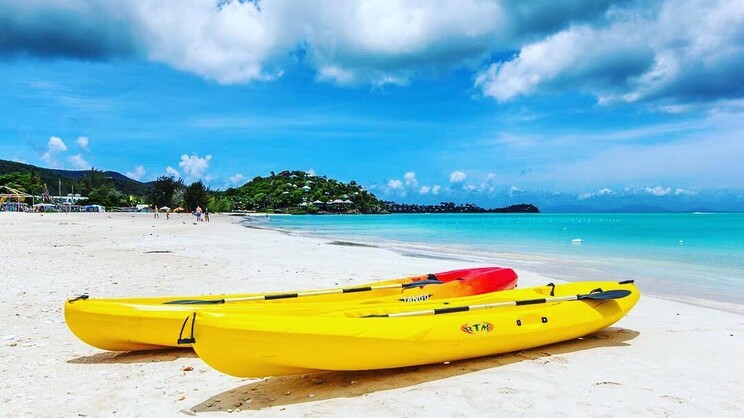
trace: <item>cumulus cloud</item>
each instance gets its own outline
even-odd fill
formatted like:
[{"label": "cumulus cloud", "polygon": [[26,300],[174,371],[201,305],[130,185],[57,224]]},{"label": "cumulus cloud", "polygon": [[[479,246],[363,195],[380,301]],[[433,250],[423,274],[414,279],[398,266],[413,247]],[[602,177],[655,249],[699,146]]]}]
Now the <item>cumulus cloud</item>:
[{"label": "cumulus cloud", "polygon": [[433,185],[431,189],[431,194],[433,195],[437,195],[440,193],[441,187],[442,186],[437,185]]},{"label": "cumulus cloud", "polygon": [[317,79],[341,85],[404,85],[417,75],[459,69],[480,70],[474,83],[486,95],[503,101],[543,91],[581,90],[596,96],[601,103],[659,101],[663,109],[678,111],[690,103],[742,97],[744,85],[734,82],[744,70],[744,6],[737,0],[661,0],[645,2],[602,0],[537,0],[528,2],[470,0],[355,2],[340,0],[320,0],[315,2],[222,0],[217,1],[183,0],[68,0],[64,2],[0,0],[0,59],[21,56],[99,60],[118,58],[145,58],[222,83],[242,83],[258,80],[273,80],[300,61],[314,70]]},{"label": "cumulus cloud", "polygon": [[646,187],[644,190],[649,194],[656,196],[665,196],[670,194],[671,192],[671,188],[669,187],[656,186],[654,187]]},{"label": "cumulus cloud", "polygon": [[701,1],[693,0],[672,1],[667,0],[659,3],[632,3],[626,8],[618,7],[610,9],[603,20],[573,26],[521,47],[519,52],[511,61],[494,63],[476,77],[476,86],[482,89],[484,95],[503,101],[534,93],[539,90],[577,90],[589,92],[597,97],[600,103],[654,101],[665,103],[705,101],[741,96],[744,92],[744,84],[728,82],[744,72],[744,38],[742,28],[744,24],[744,6],[739,2],[728,0]]},{"label": "cumulus cloud", "polygon": [[454,171],[450,174],[450,182],[453,183],[461,183],[465,181],[467,177],[466,173],[462,171],[458,170]]},{"label": "cumulus cloud", "polygon": [[229,177],[229,179],[230,183],[235,184],[237,184],[245,180],[245,178],[241,173],[237,173]]},{"label": "cumulus cloud", "polygon": [[170,166],[167,166],[165,172],[166,170],[166,175],[169,176],[176,177],[176,178],[180,177],[180,175],[179,171]]},{"label": "cumulus cloud", "polygon": [[89,138],[84,136],[81,136],[77,138],[76,142],[79,147],[84,150],[88,150],[89,142]]},{"label": "cumulus cloud", "polygon": [[143,165],[139,165],[135,167],[133,171],[125,173],[127,177],[131,178],[135,180],[139,181],[145,177],[146,171]]},{"label": "cumulus cloud", "polygon": [[419,190],[419,194],[424,195],[428,194],[431,190],[431,187],[429,186],[423,185],[425,186],[421,186]]},{"label": "cumulus cloud", "polygon": [[388,182],[388,188],[392,190],[402,190],[403,188],[403,184],[400,180],[396,179],[390,179]]},{"label": "cumulus cloud", "polygon": [[27,55],[45,58],[67,58],[104,60],[117,57],[133,56],[139,48],[137,30],[139,20],[125,1],[103,1],[75,0],[51,3],[43,0],[25,0],[20,2],[11,0],[0,0],[0,26],[3,30],[3,34],[0,38],[0,58]]},{"label": "cumulus cloud", "polygon": [[209,155],[202,158],[195,154],[190,155],[186,154],[183,154],[178,165],[182,170],[185,175],[191,178],[198,179],[204,177],[206,171],[209,167],[209,163],[213,156]]},{"label": "cumulus cloud", "polygon": [[578,195],[578,199],[580,200],[584,200],[598,196],[603,196],[610,195],[614,194],[613,190],[609,188],[602,188],[596,192],[592,192],[582,193]]},{"label": "cumulus cloud", "polygon": [[340,84],[405,84],[416,73],[463,67],[473,68],[497,51],[512,49],[525,40],[566,27],[570,24],[596,18],[612,4],[611,0],[544,0],[527,3],[471,0],[356,2],[325,0],[304,3],[287,0],[263,2],[236,0],[205,1],[73,0],[51,5],[41,0],[14,1],[0,0],[0,24],[5,30],[0,46],[0,56],[25,54],[46,57],[70,57],[82,59],[108,59],[114,57],[141,56],[224,83],[271,79],[281,74],[283,68],[292,62],[291,56],[306,56],[306,62],[315,68],[318,78]]},{"label": "cumulus cloud", "polygon": [[404,174],[404,180],[407,187],[409,187],[413,188],[417,187],[418,183],[415,172],[409,171]]},{"label": "cumulus cloud", "polygon": [[63,152],[67,151],[67,146],[61,138],[55,136],[51,136],[48,141],[47,146],[47,150],[42,154],[41,159],[48,165],[54,168],[57,168],[61,165],[58,159],[58,155]]},{"label": "cumulus cloud", "polygon": [[185,1],[135,2],[132,6],[137,20],[133,23],[140,27],[148,57],[152,60],[165,63],[179,69],[191,72],[222,83],[239,83],[255,80],[270,80],[281,75],[281,70],[267,69],[273,59],[288,54],[297,42],[294,16],[288,15],[290,5],[283,2],[272,3],[259,10],[257,2],[243,1],[221,1],[217,7],[211,1]]},{"label": "cumulus cloud", "polygon": [[383,190],[387,194],[395,194],[400,197],[404,197],[407,196],[408,192],[404,185],[402,181],[398,179],[390,179],[387,184],[387,187]]},{"label": "cumulus cloud", "polygon": [[91,168],[91,165],[83,158],[81,154],[79,154],[72,156],[68,157],[68,160],[74,169],[82,170],[86,170]]}]

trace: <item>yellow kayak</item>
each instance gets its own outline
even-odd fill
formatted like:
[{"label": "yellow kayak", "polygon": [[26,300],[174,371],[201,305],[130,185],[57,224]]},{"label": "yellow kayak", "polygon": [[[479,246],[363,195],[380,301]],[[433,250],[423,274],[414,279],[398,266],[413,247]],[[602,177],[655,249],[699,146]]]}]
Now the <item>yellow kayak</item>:
[{"label": "yellow kayak", "polygon": [[311,315],[271,314],[206,311],[196,313],[192,334],[194,351],[210,366],[224,373],[239,377],[258,377],[297,374],[325,370],[360,370],[390,368],[442,362],[515,351],[577,338],[603,329],[620,320],[638,301],[640,293],[631,281],[619,282],[583,282],[544,286],[406,305],[359,306],[345,310]]},{"label": "yellow kayak", "polygon": [[497,267],[481,267],[375,282],[352,287],[294,292],[250,294],[140,298],[97,299],[84,296],[68,300],[65,304],[65,320],[72,333],[88,344],[101,349],[115,351],[131,351],[190,346],[190,339],[184,336],[189,330],[188,318],[195,312],[215,311],[220,312],[243,312],[250,311],[266,314],[270,312],[278,313],[292,311],[295,315],[314,314],[321,312],[346,309],[353,304],[374,304],[395,303],[408,305],[426,301],[458,296],[471,295],[514,288],[517,281],[517,274],[512,269]]}]

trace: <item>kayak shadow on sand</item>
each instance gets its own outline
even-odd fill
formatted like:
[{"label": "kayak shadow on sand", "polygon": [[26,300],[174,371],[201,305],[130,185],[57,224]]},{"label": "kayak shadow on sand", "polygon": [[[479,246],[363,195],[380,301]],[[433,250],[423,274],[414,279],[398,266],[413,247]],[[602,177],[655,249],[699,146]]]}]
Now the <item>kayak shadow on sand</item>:
[{"label": "kayak shadow on sand", "polygon": [[471,373],[524,361],[536,361],[543,365],[554,361],[563,362],[567,361],[557,355],[596,348],[628,346],[627,342],[638,336],[639,332],[622,328],[612,327],[581,338],[517,352],[450,362],[400,368],[364,371],[328,372],[320,372],[301,375],[273,377],[249,383],[228,391],[215,395],[187,410],[194,412],[206,412],[225,411],[229,409],[256,410],[274,406],[282,406],[328,399],[357,397],[383,390],[395,389]]},{"label": "kayak shadow on sand", "polygon": [[168,349],[144,351],[118,352],[102,352],[87,356],[82,356],[68,360],[67,363],[74,364],[122,364],[141,363],[164,362],[173,361],[182,358],[196,358],[197,356],[193,350],[187,349],[172,348]]}]

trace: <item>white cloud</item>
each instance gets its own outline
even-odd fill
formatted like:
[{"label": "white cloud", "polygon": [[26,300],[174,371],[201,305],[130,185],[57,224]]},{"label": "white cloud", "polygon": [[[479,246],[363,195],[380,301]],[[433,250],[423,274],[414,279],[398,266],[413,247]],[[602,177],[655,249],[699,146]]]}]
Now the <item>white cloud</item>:
[{"label": "white cloud", "polygon": [[437,195],[439,194],[441,189],[440,185],[434,185],[433,187],[432,185],[431,191],[432,195]]},{"label": "white cloud", "polygon": [[234,0],[207,1],[193,0],[167,0],[154,2],[145,0],[94,2],[87,0],[70,0],[52,7],[39,0],[6,4],[10,18],[26,24],[9,27],[10,39],[17,39],[10,52],[46,56],[67,56],[90,59],[138,55],[224,83],[235,83],[276,78],[285,66],[296,63],[298,46],[302,49],[302,58],[315,69],[319,78],[342,84],[368,83],[373,85],[404,84],[414,75],[426,71],[438,72],[454,68],[474,68],[496,51],[512,49],[526,39],[576,23],[597,18],[612,2],[608,0],[536,0],[527,4],[468,0],[356,2],[340,0],[322,0],[311,2],[276,0],[269,2]]},{"label": "white cloud", "polygon": [[678,196],[682,195],[686,196],[690,196],[697,195],[699,191],[691,189],[677,188],[674,193],[674,195]]},{"label": "white cloud", "polygon": [[48,142],[48,151],[53,152],[60,152],[67,151],[67,146],[66,146],[61,138],[55,136],[51,136]]},{"label": "white cloud", "polygon": [[269,62],[288,53],[294,46],[300,26],[291,20],[291,5],[281,2],[268,5],[259,11],[254,2],[234,1],[221,1],[219,7],[208,1],[163,1],[134,3],[135,15],[150,59],[168,64],[182,70],[192,72],[221,83],[240,83],[255,80],[271,80],[281,75],[281,69],[266,69],[271,66]]},{"label": "white cloud", "polygon": [[203,177],[209,167],[209,163],[213,156],[209,155],[202,158],[195,154],[191,155],[183,154],[178,165],[182,169],[184,174],[189,177],[195,179],[199,179]]},{"label": "white cloud", "polygon": [[615,193],[610,189],[608,188],[602,188],[596,192],[592,192],[582,193],[578,195],[578,200],[585,200],[593,197],[600,196],[611,195]]},{"label": "white cloud", "polygon": [[404,174],[404,180],[407,187],[409,187],[413,188],[417,187],[418,183],[415,172],[409,171]]},{"label": "white cloud", "polygon": [[402,190],[403,186],[403,184],[400,180],[396,179],[390,179],[388,183],[388,188],[394,190]]},{"label": "white cloud", "polygon": [[79,147],[84,150],[88,150],[89,142],[89,138],[84,136],[81,136],[77,138],[76,142]]},{"label": "white cloud", "polygon": [[496,183],[497,175],[492,172],[488,172],[481,183],[479,187],[479,191],[484,192],[491,194],[496,191]]},{"label": "white cloud", "polygon": [[646,192],[655,196],[663,196],[667,195],[671,193],[671,188],[669,187],[656,186],[654,187],[646,187],[645,190]]},{"label": "white cloud", "polygon": [[135,180],[139,181],[144,178],[144,177],[146,173],[145,169],[143,165],[139,165],[135,167],[133,171],[124,173],[126,176]]},{"label": "white cloud", "polygon": [[[434,3],[414,3],[396,0],[384,2],[326,2],[326,7],[317,7],[312,11],[305,11],[305,18],[309,21],[304,34],[312,61],[318,68],[319,78],[344,85],[363,83],[378,85],[390,84],[399,85],[406,84],[413,74],[423,69],[445,69],[461,66],[471,66],[487,55],[494,43],[505,19],[505,12],[498,4],[471,0],[445,0]],[[326,8],[333,13],[323,12]]]},{"label": "white cloud", "polygon": [[421,186],[419,190],[419,194],[424,195],[428,194],[431,190],[431,187],[429,186],[423,185],[425,186]]},{"label": "white cloud", "polygon": [[521,189],[515,186],[511,186],[509,189],[508,194],[511,198],[512,197],[522,191]]},{"label": "white cloud", "polygon": [[667,0],[661,2],[639,3],[610,9],[603,20],[591,23],[577,24],[521,47],[519,54],[507,62],[496,62],[476,76],[476,86],[482,89],[484,95],[504,101],[541,91],[580,90],[596,95],[600,103],[649,101],[660,100],[660,108],[672,111],[685,111],[685,106],[675,102],[714,101],[721,98],[736,97],[744,93],[744,88],[721,81],[736,79],[744,67],[741,53],[744,43],[739,30],[744,24],[744,8],[740,2],[725,0],[700,1],[694,0]]},{"label": "white cloud", "polygon": [[245,178],[241,173],[237,173],[229,177],[229,179],[230,183],[235,184],[237,184],[245,180]]},{"label": "white cloud", "polygon": [[180,177],[180,175],[179,171],[175,169],[170,166],[167,166],[166,169],[166,175],[176,177],[176,178]]},{"label": "white cloud", "polygon": [[464,182],[467,177],[466,173],[462,171],[456,170],[457,171],[453,171],[450,175],[450,182],[453,183],[460,183]]},{"label": "white cloud", "polygon": [[61,138],[55,136],[51,136],[48,141],[47,148],[46,152],[42,154],[41,158],[45,163],[54,168],[58,168],[60,165],[58,158],[58,155],[63,152],[67,151],[67,147],[64,142]]},{"label": "white cloud", "polygon": [[79,154],[72,156],[68,157],[68,160],[74,169],[81,170],[86,170],[91,168],[91,165],[83,158],[81,154]]},{"label": "white cloud", "polygon": [[[743,87],[733,82],[742,71],[742,3],[735,0],[661,0],[645,2],[602,0],[558,0],[506,1],[458,0],[418,1],[395,0],[355,2],[340,0],[295,1],[199,0],[114,0],[108,1],[70,0],[52,5],[40,0],[3,3],[5,20],[24,24],[7,25],[8,39],[17,40],[2,49],[5,54],[104,60],[111,57],[144,57],[225,84],[276,79],[299,63],[314,69],[317,79],[344,85],[404,85],[417,75],[438,74],[454,69],[475,69],[491,63],[475,79],[484,94],[504,101],[541,90],[587,90],[604,102],[652,100],[662,98],[693,103],[741,96]],[[665,103],[659,107],[675,111],[684,108],[681,103]],[[519,51],[513,59],[503,62],[503,51]],[[495,55],[500,61],[488,62]]]}]

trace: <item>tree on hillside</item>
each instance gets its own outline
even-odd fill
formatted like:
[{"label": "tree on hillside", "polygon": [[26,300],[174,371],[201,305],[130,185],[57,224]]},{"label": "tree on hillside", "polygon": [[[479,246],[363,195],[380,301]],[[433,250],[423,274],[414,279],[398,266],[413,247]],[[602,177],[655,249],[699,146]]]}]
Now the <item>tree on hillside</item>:
[{"label": "tree on hillside", "polygon": [[184,194],[184,201],[188,210],[193,211],[198,205],[204,209],[208,207],[210,196],[209,190],[200,179],[187,187]]},{"label": "tree on hillside", "polygon": [[76,192],[84,195],[88,195],[95,189],[100,188],[103,186],[110,186],[113,188],[111,180],[103,171],[92,168],[86,174],[77,181]]},{"label": "tree on hillside", "polygon": [[118,207],[125,206],[128,202],[128,197],[117,190],[112,186],[108,184],[102,184],[89,191],[87,194],[88,200],[82,203],[87,204],[98,204],[107,207]]},{"label": "tree on hillside", "polygon": [[38,195],[42,193],[43,188],[43,184],[37,173],[32,171],[27,173],[17,172],[0,175],[0,185],[5,185],[24,192]]},{"label": "tree on hillside", "polygon": [[151,204],[153,204],[159,207],[165,206],[174,207],[174,197],[178,190],[183,187],[183,181],[172,176],[160,176],[153,184],[152,189],[148,197]]}]

